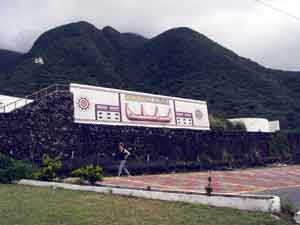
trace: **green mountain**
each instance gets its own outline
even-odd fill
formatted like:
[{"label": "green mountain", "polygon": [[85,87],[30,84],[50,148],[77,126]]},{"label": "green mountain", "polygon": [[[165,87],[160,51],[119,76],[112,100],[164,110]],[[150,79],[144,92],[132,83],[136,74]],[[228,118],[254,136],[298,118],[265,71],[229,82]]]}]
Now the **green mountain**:
[{"label": "green mountain", "polygon": [[[148,39],[134,33],[121,33],[110,27],[106,27],[101,30],[86,22],[79,22],[62,26],[48,31],[39,37],[30,51],[22,57],[22,61],[17,63],[14,68],[0,74],[0,94],[17,95],[22,96],[54,83],[64,83],[75,82],[154,93],[198,99],[208,101],[209,112],[215,115],[227,117],[265,117],[271,119],[280,119],[283,128],[300,128],[300,72],[291,72],[268,69],[248,59],[241,57],[199,33],[187,28],[176,28],[165,32],[151,39]],[[35,57],[43,57],[44,65],[34,63]]]},{"label": "green mountain", "polygon": [[22,54],[17,52],[1,49],[0,50],[0,73],[3,72],[7,71],[13,67],[21,60],[22,56]]}]

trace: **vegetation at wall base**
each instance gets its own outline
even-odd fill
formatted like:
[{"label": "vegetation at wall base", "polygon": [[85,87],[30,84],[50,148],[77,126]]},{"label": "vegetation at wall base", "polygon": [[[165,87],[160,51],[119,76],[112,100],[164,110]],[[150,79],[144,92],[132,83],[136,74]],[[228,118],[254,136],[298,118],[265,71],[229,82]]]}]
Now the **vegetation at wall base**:
[{"label": "vegetation at wall base", "polygon": [[235,131],[242,132],[246,132],[246,127],[244,123],[242,122],[232,122],[225,118],[213,116],[214,115],[210,115],[209,118],[210,126],[212,131],[225,131],[230,132]]},{"label": "vegetation at wall base", "polygon": [[72,172],[72,175],[75,176],[80,177],[83,182],[87,181],[91,183],[90,184],[94,185],[97,181],[101,181],[103,178],[103,171],[101,167],[97,165],[97,166],[92,165],[88,165],[88,166],[83,167],[76,170]]},{"label": "vegetation at wall base", "polygon": [[272,137],[269,142],[269,150],[271,155],[276,156],[283,159],[283,160],[288,162],[289,161],[292,159],[293,155],[293,154],[289,145],[288,136],[287,138],[287,133],[283,132],[277,132],[273,134]]},{"label": "vegetation at wall base", "polygon": [[37,169],[33,165],[28,162],[19,160],[15,160],[11,158],[0,153],[0,183],[10,183],[17,180],[24,179],[30,179],[34,176],[33,175]]},{"label": "vegetation at wall base", "polygon": [[43,161],[42,165],[39,170],[39,171],[34,174],[34,178],[38,180],[49,181],[51,181],[57,178],[57,174],[62,167],[63,167],[62,162],[61,162],[59,157],[53,158],[50,157],[46,154],[44,154],[43,157]]}]

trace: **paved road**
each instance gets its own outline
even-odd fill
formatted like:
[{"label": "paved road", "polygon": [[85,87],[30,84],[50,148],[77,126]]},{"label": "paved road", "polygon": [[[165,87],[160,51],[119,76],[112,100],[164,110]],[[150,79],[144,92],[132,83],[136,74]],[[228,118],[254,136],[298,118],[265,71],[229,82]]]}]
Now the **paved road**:
[{"label": "paved road", "polygon": [[[283,205],[286,204],[292,204],[295,208],[300,210],[300,187],[293,187],[291,188],[286,188],[275,190],[267,190],[262,192],[256,193],[255,194],[265,194],[279,196]],[[254,194],[253,191],[251,194]]]}]

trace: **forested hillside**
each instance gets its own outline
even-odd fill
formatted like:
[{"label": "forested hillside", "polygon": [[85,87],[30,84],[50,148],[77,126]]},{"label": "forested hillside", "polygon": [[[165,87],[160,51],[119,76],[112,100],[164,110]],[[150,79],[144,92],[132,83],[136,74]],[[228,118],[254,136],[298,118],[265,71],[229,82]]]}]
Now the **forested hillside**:
[{"label": "forested hillside", "polygon": [[[188,28],[176,28],[165,32],[151,39],[132,33],[121,33],[111,27],[106,27],[101,30],[86,22],[79,22],[58,27],[46,32],[38,38],[30,51],[14,63],[9,69],[1,70],[1,65],[6,59],[0,56],[0,94],[23,96],[50,84],[75,82],[154,93],[198,99],[208,101],[209,113],[220,116],[229,117],[265,117],[271,119],[279,119],[283,128],[300,128],[300,72],[279,71],[266,68],[248,59],[241,57],[199,33]],[[34,59],[41,56],[45,64],[35,64]],[[246,45],[248,40],[244,40]]]},{"label": "forested hillside", "polygon": [[0,73],[3,72],[8,71],[9,69],[14,67],[17,63],[17,62],[21,60],[22,56],[22,54],[17,52],[5,50],[4,49],[0,49]]}]

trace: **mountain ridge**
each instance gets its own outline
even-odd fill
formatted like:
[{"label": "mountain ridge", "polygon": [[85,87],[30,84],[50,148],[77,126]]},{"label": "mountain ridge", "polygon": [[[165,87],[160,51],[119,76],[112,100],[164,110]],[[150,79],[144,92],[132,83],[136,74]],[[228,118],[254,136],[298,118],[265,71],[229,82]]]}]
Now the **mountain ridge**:
[{"label": "mountain ridge", "polygon": [[[149,39],[135,33],[122,33],[109,26],[99,29],[91,24],[83,21],[65,25],[47,31],[38,38],[29,52],[22,56],[22,60],[7,72],[0,72],[0,93],[4,94],[21,96],[55,83],[65,83],[73,82],[139,91],[182,97],[193,98],[207,101],[210,113],[220,116],[229,117],[265,117],[271,119],[280,119],[283,127],[291,129],[300,128],[300,117],[298,113],[300,102],[300,72],[294,72],[275,70],[264,67],[246,58],[241,57],[237,54],[203,35],[189,28],[182,27],[171,29]],[[33,63],[35,57],[42,57],[46,64],[42,65]]]}]

